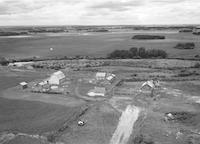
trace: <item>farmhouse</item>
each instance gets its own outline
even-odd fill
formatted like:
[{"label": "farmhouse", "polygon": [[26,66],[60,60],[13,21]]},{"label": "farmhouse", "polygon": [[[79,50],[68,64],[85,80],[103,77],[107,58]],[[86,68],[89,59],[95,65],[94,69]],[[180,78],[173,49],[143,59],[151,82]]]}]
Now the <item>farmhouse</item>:
[{"label": "farmhouse", "polygon": [[155,86],[153,80],[151,80],[146,82],[145,82],[142,84],[141,89],[153,89]]},{"label": "farmhouse", "polygon": [[148,90],[153,89],[156,87],[160,87],[160,85],[158,80],[152,80],[145,82],[142,84],[141,89],[150,89]]},{"label": "farmhouse", "polygon": [[95,88],[89,91],[88,94],[90,96],[105,96],[106,90],[104,87],[95,87]]},{"label": "farmhouse", "polygon": [[96,77],[97,80],[104,80],[106,77],[106,72],[97,72],[95,77]]},{"label": "farmhouse", "polygon": [[63,79],[64,81],[65,75],[62,71],[58,71],[54,73],[50,76],[48,83],[49,81],[49,84],[54,85],[59,85],[60,84]]}]

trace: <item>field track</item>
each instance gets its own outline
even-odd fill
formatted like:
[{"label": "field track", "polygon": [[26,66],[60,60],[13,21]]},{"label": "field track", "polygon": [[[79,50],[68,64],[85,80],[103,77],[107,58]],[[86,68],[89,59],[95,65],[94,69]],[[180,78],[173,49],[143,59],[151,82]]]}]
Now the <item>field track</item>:
[{"label": "field track", "polygon": [[119,121],[118,125],[111,139],[110,144],[126,144],[128,141],[133,129],[134,124],[137,120],[139,116],[140,112],[140,109],[139,108],[134,106],[128,105],[126,109],[122,114]]}]

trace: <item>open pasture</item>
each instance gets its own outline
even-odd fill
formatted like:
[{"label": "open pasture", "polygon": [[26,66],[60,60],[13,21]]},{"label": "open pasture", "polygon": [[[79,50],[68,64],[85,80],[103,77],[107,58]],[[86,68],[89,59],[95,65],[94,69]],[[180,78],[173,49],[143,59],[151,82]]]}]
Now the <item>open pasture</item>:
[{"label": "open pasture", "polygon": [[[128,32],[103,33],[91,33],[87,35],[74,34],[72,35],[68,34],[46,35],[33,35],[30,37],[22,37],[18,38],[12,37],[0,37],[0,52],[2,56],[11,57],[34,57],[32,56],[46,57],[53,56],[51,57],[68,56],[80,55],[99,56],[105,56],[112,51],[118,49],[122,50],[123,49],[127,50],[132,47],[144,47],[147,49],[161,49],[166,51],[169,55],[169,57],[175,57],[192,58],[196,55],[200,54],[199,47],[200,49],[200,37],[193,35],[190,33],[176,33],[178,32],[171,33],[165,32],[155,33],[158,35],[162,35],[167,38],[163,40],[134,40],[130,38],[135,35],[139,33],[133,32],[126,33]],[[193,50],[179,50],[172,48],[181,42],[194,42],[196,46]],[[147,32],[140,32],[139,34],[147,34],[152,35],[153,33]],[[53,50],[49,49],[53,48]]]}]

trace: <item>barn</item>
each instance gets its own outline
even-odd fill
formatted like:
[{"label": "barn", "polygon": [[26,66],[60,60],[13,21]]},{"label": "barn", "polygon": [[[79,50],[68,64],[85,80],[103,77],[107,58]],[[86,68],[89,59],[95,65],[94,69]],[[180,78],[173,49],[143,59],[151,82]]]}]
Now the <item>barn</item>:
[{"label": "barn", "polygon": [[58,71],[54,73],[50,76],[50,77],[48,81],[50,83],[48,84],[55,85],[60,85],[61,81],[65,79],[65,75],[62,71]]}]

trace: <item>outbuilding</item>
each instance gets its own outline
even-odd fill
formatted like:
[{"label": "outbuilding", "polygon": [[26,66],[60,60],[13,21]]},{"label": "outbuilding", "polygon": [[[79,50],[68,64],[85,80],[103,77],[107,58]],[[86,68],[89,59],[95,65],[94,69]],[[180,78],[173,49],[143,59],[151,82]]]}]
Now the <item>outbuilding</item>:
[{"label": "outbuilding", "polygon": [[20,85],[22,88],[23,89],[29,88],[28,87],[28,83],[26,82],[21,82]]},{"label": "outbuilding", "polygon": [[90,96],[105,96],[106,91],[105,87],[95,87],[95,88],[89,91],[88,94]]},{"label": "outbuilding", "polygon": [[108,81],[112,81],[115,77],[115,74],[114,74],[108,73],[110,74],[107,74],[106,78]]}]

